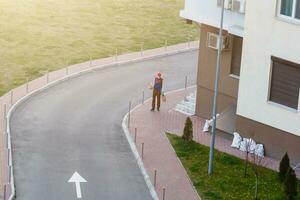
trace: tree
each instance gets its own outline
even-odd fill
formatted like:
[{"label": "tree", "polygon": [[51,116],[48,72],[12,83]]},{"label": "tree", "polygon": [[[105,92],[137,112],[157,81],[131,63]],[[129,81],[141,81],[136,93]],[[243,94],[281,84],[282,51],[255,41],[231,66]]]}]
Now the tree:
[{"label": "tree", "polygon": [[289,171],[290,166],[290,162],[289,157],[287,153],[286,152],[282,159],[280,163],[279,172],[279,179],[281,183],[283,183],[285,179],[288,169]]},{"label": "tree", "polygon": [[260,156],[255,154],[251,154],[252,159],[251,160],[251,166],[255,176],[255,200],[256,200],[260,199],[258,197],[259,182],[259,178],[261,174],[261,170],[264,165],[263,161],[263,157]]},{"label": "tree", "polygon": [[182,137],[185,141],[192,141],[193,139],[193,125],[191,120],[190,117],[187,117],[185,124],[185,125]]},{"label": "tree", "polygon": [[244,172],[244,177],[247,177],[247,173],[248,169],[249,158],[250,148],[251,144],[249,140],[245,140],[245,157]]},{"label": "tree", "polygon": [[295,173],[295,172],[290,166],[289,169],[287,171],[284,182],[284,192],[287,200],[294,200],[297,195],[297,179]]}]

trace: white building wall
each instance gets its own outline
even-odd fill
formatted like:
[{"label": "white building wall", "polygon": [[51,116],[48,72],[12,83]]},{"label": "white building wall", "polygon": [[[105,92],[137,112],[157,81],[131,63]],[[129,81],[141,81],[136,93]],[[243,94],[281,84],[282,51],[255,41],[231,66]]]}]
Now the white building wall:
[{"label": "white building wall", "polygon": [[247,2],[245,23],[244,36],[244,42],[240,80],[237,113],[242,116],[271,126],[290,133],[300,136],[300,105],[297,111],[272,103],[268,102],[268,96],[271,71],[271,55],[294,62],[300,63],[300,25],[284,22],[276,17],[276,0],[251,0]]},{"label": "white building wall", "polygon": [[[181,10],[180,15],[181,17],[195,21],[199,23],[203,23],[211,26],[218,27],[220,26],[220,9],[217,5],[217,0],[185,0],[185,5],[183,10]],[[232,30],[232,34],[237,34],[235,35],[243,36],[244,18],[244,14],[227,10],[225,10],[224,21],[224,29],[227,30],[231,29]]]}]

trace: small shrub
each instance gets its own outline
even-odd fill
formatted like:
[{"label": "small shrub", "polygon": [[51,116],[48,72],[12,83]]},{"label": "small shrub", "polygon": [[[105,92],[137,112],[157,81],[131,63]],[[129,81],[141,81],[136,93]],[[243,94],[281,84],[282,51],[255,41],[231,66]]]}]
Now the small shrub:
[{"label": "small shrub", "polygon": [[296,198],[297,194],[297,179],[295,173],[295,171],[290,167],[287,172],[286,175],[284,182],[284,192],[287,200],[294,200]]},{"label": "small shrub", "polygon": [[193,139],[193,125],[191,120],[190,117],[187,117],[185,124],[185,125],[182,137],[185,141],[192,141]]},{"label": "small shrub", "polygon": [[280,182],[282,182],[283,183],[285,179],[287,172],[288,171],[290,167],[290,163],[288,154],[286,152],[282,159],[280,163],[279,172],[279,178]]}]

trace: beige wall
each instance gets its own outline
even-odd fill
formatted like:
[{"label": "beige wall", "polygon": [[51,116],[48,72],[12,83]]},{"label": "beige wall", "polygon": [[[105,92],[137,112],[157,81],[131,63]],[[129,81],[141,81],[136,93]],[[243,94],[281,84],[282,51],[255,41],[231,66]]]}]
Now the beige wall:
[{"label": "beige wall", "polygon": [[[218,29],[213,27],[202,24],[201,26],[199,54],[198,72],[197,79],[197,98],[196,115],[206,118],[211,118],[211,106],[213,99],[214,81],[216,64],[217,50],[212,49],[207,47],[207,33],[210,32],[218,34]],[[229,50],[224,50],[222,53],[222,64],[220,74],[219,96],[218,107],[218,112],[220,112],[225,108],[230,105],[236,102],[238,91],[238,79],[234,78],[230,76],[231,60],[232,53],[231,49]],[[228,34],[225,31],[224,34]]]},{"label": "beige wall", "polygon": [[244,40],[241,73],[238,102],[237,113],[242,116],[276,128],[289,133],[300,136],[300,97],[298,101],[299,105],[298,111],[269,101],[269,94],[271,70],[271,56],[275,56],[282,59],[288,60],[295,63],[300,63],[300,25],[284,20],[277,16],[276,3],[278,1],[272,0],[263,1],[259,0],[251,0],[247,2]]},{"label": "beige wall", "polygon": [[288,133],[267,125],[257,122],[238,115],[236,123],[237,132],[241,133],[242,137],[252,138],[258,143],[264,144],[265,150],[266,155],[277,159],[281,159],[284,153],[288,152],[290,158],[292,163],[296,164],[300,162],[300,137]]}]

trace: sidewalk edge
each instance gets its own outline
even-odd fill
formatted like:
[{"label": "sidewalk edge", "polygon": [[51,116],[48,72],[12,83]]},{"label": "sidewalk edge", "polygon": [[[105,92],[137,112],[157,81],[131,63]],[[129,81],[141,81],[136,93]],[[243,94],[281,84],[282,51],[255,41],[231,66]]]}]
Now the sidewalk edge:
[{"label": "sidewalk edge", "polygon": [[[128,142],[136,160],[139,167],[141,171],[148,188],[153,199],[154,200],[159,200],[158,196],[152,184],[149,176],[145,168],[142,160],[139,154],[135,144],[133,141],[127,126],[126,123],[128,117],[128,113],[127,113],[124,118],[122,123],[122,127]],[[139,107],[138,105],[136,108]]]},{"label": "sidewalk edge", "polygon": [[[173,146],[170,141],[166,135],[166,132],[163,132],[163,134],[165,137],[165,138],[167,141],[170,147],[174,153],[176,157],[178,162],[184,170],[185,172],[185,174],[193,188],[194,191],[198,197],[199,200],[201,200],[201,198],[193,183],[186,170],[184,166],[181,161],[177,155],[177,154]],[[171,133],[170,133],[170,134],[174,135]]]},{"label": "sidewalk edge", "polygon": [[[127,122],[128,118],[129,112],[124,116],[122,123],[122,127],[127,140],[134,155],[138,165],[143,175],[145,181],[152,197],[155,200],[159,200],[159,199],[156,192],[154,187],[152,184],[146,169],[141,158],[139,154],[136,146],[132,138],[126,122]],[[196,88],[196,85],[193,85],[186,88],[182,88],[169,91],[165,93],[166,95],[181,91],[187,89]],[[137,104],[130,112],[130,113],[142,106],[144,104]],[[151,97],[144,101],[144,103],[145,103],[151,100]],[[197,192],[196,192],[198,196],[199,196]]]}]

